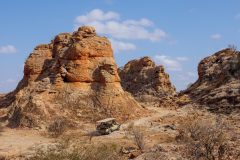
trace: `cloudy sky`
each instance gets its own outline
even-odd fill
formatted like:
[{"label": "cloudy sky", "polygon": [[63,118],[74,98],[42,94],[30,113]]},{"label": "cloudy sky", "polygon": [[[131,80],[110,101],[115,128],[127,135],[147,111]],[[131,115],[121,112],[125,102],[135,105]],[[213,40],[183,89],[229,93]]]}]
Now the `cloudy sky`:
[{"label": "cloudy sky", "polygon": [[23,75],[23,70],[24,62],[33,49],[37,44],[48,43],[53,39],[55,35],[61,32],[73,32],[78,26],[85,25],[92,25],[96,27],[97,31],[100,35],[106,36],[111,40],[116,60],[119,67],[124,65],[129,60],[146,56],[150,56],[158,64],[164,65],[167,71],[170,75],[172,81],[178,90],[184,89],[190,83],[194,82],[197,78],[197,66],[199,61],[203,58],[221,49],[225,48],[229,45],[235,45],[240,48],[240,12],[239,8],[240,4],[240,0],[204,0],[200,1],[186,0],[140,0],[73,0],[69,1],[65,0],[43,0],[39,1],[27,0],[1,0],[0,5],[0,92],[8,92],[14,89]]}]

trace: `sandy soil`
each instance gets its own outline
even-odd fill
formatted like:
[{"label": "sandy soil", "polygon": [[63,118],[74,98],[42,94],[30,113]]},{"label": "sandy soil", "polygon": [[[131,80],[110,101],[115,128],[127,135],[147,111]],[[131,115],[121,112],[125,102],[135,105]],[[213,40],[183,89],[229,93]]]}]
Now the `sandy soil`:
[{"label": "sandy soil", "polygon": [[0,155],[5,155],[10,156],[17,155],[28,154],[33,151],[34,147],[35,147],[41,144],[46,144],[46,145],[53,142],[53,139],[47,138],[46,139],[43,135],[42,137],[38,131],[36,131],[23,129],[19,130],[20,129],[14,129],[4,128],[3,132],[0,133]]},{"label": "sandy soil", "polygon": [[[175,148],[178,145],[175,139],[178,134],[177,128],[178,122],[180,118],[185,116],[191,112],[196,110],[190,107],[186,107],[178,109],[171,109],[151,107],[150,106],[149,110],[153,111],[151,116],[145,117],[122,124],[120,130],[116,131],[109,135],[101,136],[97,136],[93,137],[90,142],[89,136],[86,137],[87,133],[94,132],[95,128],[95,124],[88,124],[84,125],[81,129],[67,131],[63,136],[67,136],[73,139],[79,139],[85,143],[89,143],[98,144],[102,142],[109,142],[133,145],[134,143],[131,139],[127,138],[126,134],[126,130],[131,123],[133,122],[135,126],[137,126],[141,128],[144,135],[145,145],[145,149],[149,150],[160,144],[168,153],[172,151],[171,155],[176,157]],[[0,132],[0,155],[6,155],[11,157],[21,155],[31,155],[36,147],[53,144],[58,140],[47,136],[47,134],[39,131],[26,129],[14,129],[4,128],[3,132]],[[233,124],[238,125],[236,119]],[[235,131],[238,126],[233,128]],[[210,114],[208,113],[203,113],[204,114]]]},{"label": "sandy soil", "polygon": [[[32,152],[36,146],[44,144],[49,144],[54,143],[54,139],[46,136],[41,132],[35,130],[25,129],[14,129],[6,128],[6,126],[0,134],[0,155],[6,155],[10,156],[24,154],[28,154]],[[174,114],[172,113],[177,111],[175,111],[164,109],[160,109],[152,108],[150,109],[156,111],[153,115],[136,120],[128,122],[129,123],[122,124],[120,131],[113,132],[113,133],[109,135],[103,136],[94,137],[91,141],[106,141],[106,139],[111,139],[113,140],[120,139],[124,138],[125,134],[125,130],[128,125],[132,122],[137,126],[143,126],[146,128],[153,126],[152,122],[160,117],[168,116],[170,114]],[[88,129],[81,130],[81,132],[85,132],[85,133],[89,132],[94,129],[94,125],[90,126],[92,127],[87,127]],[[69,135],[80,132],[76,130],[72,132],[74,133],[68,132]],[[86,136],[85,139],[87,139]]]}]

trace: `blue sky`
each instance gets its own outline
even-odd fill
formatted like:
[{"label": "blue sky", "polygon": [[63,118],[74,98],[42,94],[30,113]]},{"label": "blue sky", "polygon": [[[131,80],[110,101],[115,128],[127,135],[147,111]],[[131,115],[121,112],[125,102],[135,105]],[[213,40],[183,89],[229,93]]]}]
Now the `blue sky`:
[{"label": "blue sky", "polygon": [[172,81],[178,90],[184,89],[187,84],[194,82],[197,78],[197,65],[201,59],[219,50],[227,47],[228,45],[233,44],[239,47],[240,39],[240,12],[239,8],[240,4],[240,0],[204,0],[200,1],[188,0],[128,0],[73,0],[69,1],[65,0],[43,0],[39,1],[27,0],[0,0],[0,7],[0,92],[8,92],[14,89],[23,75],[23,66],[26,59],[36,45],[50,42],[56,34],[63,32],[72,32],[78,26],[84,24],[90,24],[95,25],[99,34],[109,37],[112,41],[115,52],[115,56],[118,66],[122,66],[129,60],[146,56],[152,57],[157,63],[165,66],[167,73],[169,73]]}]

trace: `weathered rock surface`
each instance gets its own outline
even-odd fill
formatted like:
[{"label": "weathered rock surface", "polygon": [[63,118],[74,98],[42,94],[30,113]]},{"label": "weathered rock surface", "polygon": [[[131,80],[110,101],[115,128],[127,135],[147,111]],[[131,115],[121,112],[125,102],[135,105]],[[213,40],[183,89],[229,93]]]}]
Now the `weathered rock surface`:
[{"label": "weathered rock surface", "polygon": [[74,122],[83,121],[93,121],[108,117],[115,117],[120,120],[124,120],[138,116],[143,113],[143,109],[138,104],[130,94],[124,92],[121,86],[119,77],[117,71],[117,67],[113,55],[111,45],[107,38],[97,36],[94,27],[84,26],[73,33],[62,33],[56,36],[54,40],[49,44],[38,45],[29,56],[25,63],[24,70],[24,76],[15,91],[9,95],[4,97],[0,97],[0,108],[9,108],[7,118],[11,127],[16,127],[20,126],[27,127],[37,127],[42,128],[47,124],[52,122],[55,118],[64,117],[70,121]]},{"label": "weathered rock surface", "polygon": [[186,94],[190,96],[193,101],[198,103],[202,105],[206,105],[211,110],[217,112],[224,112],[228,113],[235,109],[240,109],[240,52],[232,48],[227,48],[216,53],[211,56],[205,58],[199,63],[198,70],[199,79],[187,89],[180,94]]},{"label": "weathered rock surface", "polygon": [[169,76],[165,71],[163,66],[158,66],[148,57],[143,57],[143,58],[135,60],[130,61],[122,68],[124,69],[119,69],[119,74],[121,78],[121,83],[123,87],[123,89],[131,93],[139,102],[148,103],[154,103],[154,105],[169,106],[167,105],[171,106],[175,104],[175,100],[174,96],[176,95],[176,91],[174,86],[172,85],[170,81]]}]

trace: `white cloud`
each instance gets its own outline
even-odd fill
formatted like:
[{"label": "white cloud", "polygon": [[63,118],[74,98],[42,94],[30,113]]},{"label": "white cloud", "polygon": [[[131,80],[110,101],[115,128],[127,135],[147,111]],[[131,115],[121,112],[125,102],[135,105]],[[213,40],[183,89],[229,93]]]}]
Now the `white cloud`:
[{"label": "white cloud", "polygon": [[177,57],[176,59],[179,61],[187,61],[189,59],[186,57]]},{"label": "white cloud", "polygon": [[123,21],[123,24],[128,25],[132,25],[147,26],[152,26],[153,24],[153,22],[145,18],[143,18],[137,21],[138,20],[127,20]]},{"label": "white cloud", "polygon": [[222,35],[218,33],[211,35],[210,38],[216,40],[218,40],[222,38]]},{"label": "white cloud", "polygon": [[182,66],[179,60],[176,58],[175,59],[165,55],[156,55],[155,58],[157,62],[165,67],[169,70],[176,71],[180,71],[182,70]]},{"label": "white cloud", "polygon": [[75,20],[76,23],[86,24],[97,21],[101,21],[114,20],[118,20],[120,17],[118,13],[110,11],[105,13],[101,10],[99,9],[96,9],[92,10],[92,11],[85,15],[78,16]]},{"label": "white cloud", "polygon": [[153,22],[145,18],[143,18],[139,20],[120,20],[120,16],[118,13],[111,11],[107,12],[103,12],[103,11],[99,9],[95,9],[84,15],[78,16],[75,20],[75,26],[76,28],[82,25],[90,25],[95,27],[98,33],[103,34],[115,39],[123,39],[127,40],[131,39],[140,40],[144,40],[157,41],[162,40],[165,36],[166,38],[166,33],[162,30],[153,26]]},{"label": "white cloud", "polygon": [[112,44],[112,46],[115,52],[128,51],[135,50],[136,48],[136,46],[134,44],[126,42],[118,41],[119,40],[110,39],[110,40]]},{"label": "white cloud", "polygon": [[186,57],[178,57],[174,58],[164,55],[156,55],[155,58],[157,62],[158,63],[164,66],[169,70],[174,71],[181,71],[182,69],[182,62],[184,62],[188,60],[188,58]]},{"label": "white cloud", "polygon": [[0,53],[5,54],[9,54],[17,52],[17,49],[12,45],[7,45],[5,46],[1,46],[0,49]]}]

